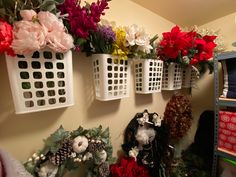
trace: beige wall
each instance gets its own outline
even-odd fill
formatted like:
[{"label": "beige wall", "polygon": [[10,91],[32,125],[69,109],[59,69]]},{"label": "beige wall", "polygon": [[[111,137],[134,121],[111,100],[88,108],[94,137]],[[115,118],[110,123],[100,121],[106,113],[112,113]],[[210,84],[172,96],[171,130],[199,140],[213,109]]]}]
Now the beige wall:
[{"label": "beige wall", "polygon": [[[0,146],[7,150],[19,160],[24,161],[35,151],[43,147],[43,139],[47,137],[61,125],[68,130],[73,130],[79,127],[80,125],[86,128],[91,128],[101,124],[105,127],[109,126],[112,138],[112,142],[114,149],[114,156],[120,148],[122,141],[123,132],[128,123],[137,112],[142,112],[146,107],[151,112],[155,111],[158,113],[163,114],[166,102],[170,97],[172,92],[168,92],[145,95],[138,95],[134,93],[133,82],[133,74],[132,77],[130,98],[106,102],[103,102],[95,100],[93,90],[91,59],[87,58],[83,55],[73,53],[73,60],[74,90],[75,103],[72,107],[35,113],[19,115],[15,115],[6,67],[5,59],[1,55],[0,64],[0,78],[1,82],[0,95]],[[172,23],[128,0],[113,0],[110,4],[110,8],[106,15],[106,19],[115,21],[121,25],[130,25],[135,23],[146,28],[150,34],[161,33],[170,29],[173,25]],[[78,175],[70,175],[74,176]]]}]

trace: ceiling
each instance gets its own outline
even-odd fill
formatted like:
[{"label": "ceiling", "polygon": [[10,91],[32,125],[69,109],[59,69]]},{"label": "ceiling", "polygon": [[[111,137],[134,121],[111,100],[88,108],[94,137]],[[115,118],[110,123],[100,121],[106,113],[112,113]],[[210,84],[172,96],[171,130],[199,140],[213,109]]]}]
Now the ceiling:
[{"label": "ceiling", "polygon": [[203,25],[204,24],[211,21],[216,19],[227,15],[231,13],[236,12],[236,0],[130,0],[144,7],[145,8],[150,10],[168,20],[172,22],[181,26]]}]

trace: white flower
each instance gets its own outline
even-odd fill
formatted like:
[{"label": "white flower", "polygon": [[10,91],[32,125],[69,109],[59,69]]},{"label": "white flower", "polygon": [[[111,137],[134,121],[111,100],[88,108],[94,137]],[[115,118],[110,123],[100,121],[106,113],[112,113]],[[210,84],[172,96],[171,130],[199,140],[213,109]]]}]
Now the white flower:
[{"label": "white flower", "polygon": [[161,126],[162,118],[156,114],[154,114],[153,117],[152,121],[154,124],[156,126],[160,127]]},{"label": "white flower", "polygon": [[92,159],[93,157],[92,153],[88,152],[83,156],[83,161],[86,161]]},{"label": "white flower", "polygon": [[134,24],[132,25],[131,26],[126,28],[126,39],[128,42],[128,43],[130,46],[134,46],[136,43],[136,34],[138,30],[138,26]]},{"label": "white flower", "polygon": [[98,155],[101,161],[101,163],[105,162],[107,158],[107,154],[105,150],[101,150],[103,151],[100,151]]},{"label": "white flower", "polygon": [[78,153],[82,153],[83,152],[87,149],[88,145],[88,139],[84,136],[80,136],[76,137],[73,141],[73,145],[72,145],[74,152]]},{"label": "white flower", "polygon": [[143,115],[143,117],[139,118],[137,118],[137,120],[140,125],[144,125],[146,123],[152,124],[153,123],[149,122],[149,116],[147,112],[144,112]]},{"label": "white flower", "polygon": [[57,173],[58,169],[58,167],[54,165],[48,161],[41,166],[39,171],[38,174],[39,177],[55,177]]},{"label": "white flower", "polygon": [[72,152],[70,156],[73,158],[77,157],[76,156],[76,153],[74,152]]},{"label": "white flower", "polygon": [[150,128],[148,129],[147,129],[144,127],[139,127],[137,132],[135,136],[136,140],[138,141],[140,146],[148,144],[153,141],[156,135],[156,134],[155,130]]},{"label": "white flower", "polygon": [[154,48],[149,44],[146,45],[140,46],[138,46],[137,50],[140,51],[144,52],[145,53],[149,53],[152,51],[150,50]]},{"label": "white flower", "polygon": [[137,147],[136,147],[132,148],[129,152],[129,156],[135,158],[135,161],[137,156],[138,156],[139,150]]},{"label": "white flower", "polygon": [[150,51],[152,48],[152,46],[150,44],[150,39],[149,35],[145,32],[144,28],[140,28],[136,25],[134,24],[129,27],[126,28],[126,39],[128,43],[128,45],[132,46],[136,45],[138,46],[137,51],[142,51],[146,53],[150,53]]}]

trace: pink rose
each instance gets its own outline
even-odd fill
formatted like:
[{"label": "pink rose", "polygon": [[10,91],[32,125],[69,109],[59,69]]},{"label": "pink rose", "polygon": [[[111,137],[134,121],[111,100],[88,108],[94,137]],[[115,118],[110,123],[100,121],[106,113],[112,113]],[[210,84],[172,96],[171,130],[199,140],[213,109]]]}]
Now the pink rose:
[{"label": "pink rose", "polygon": [[53,50],[58,52],[62,52],[62,53],[66,52],[72,48],[74,47],[73,40],[72,36],[64,32],[60,31],[57,31],[55,30],[49,33],[48,34],[46,38],[47,44],[48,48],[49,47]]},{"label": "pink rose", "polygon": [[63,31],[65,30],[64,25],[62,21],[63,20],[58,19],[58,17],[57,17],[53,14],[47,11],[46,12],[44,11],[40,11],[38,14],[38,18],[41,25],[45,26],[48,30],[50,32],[55,30],[58,31]]},{"label": "pink rose", "polygon": [[32,17],[36,17],[37,14],[36,13],[34,10],[22,10],[21,9],[20,14],[23,19],[23,20],[30,21],[34,18]]},{"label": "pink rose", "polygon": [[47,34],[47,30],[42,26],[39,23],[35,22],[25,21],[24,20],[14,23],[13,33],[14,35],[14,39],[11,45],[16,54],[29,54],[33,52],[34,51],[39,50],[45,47],[46,43],[45,39]]}]

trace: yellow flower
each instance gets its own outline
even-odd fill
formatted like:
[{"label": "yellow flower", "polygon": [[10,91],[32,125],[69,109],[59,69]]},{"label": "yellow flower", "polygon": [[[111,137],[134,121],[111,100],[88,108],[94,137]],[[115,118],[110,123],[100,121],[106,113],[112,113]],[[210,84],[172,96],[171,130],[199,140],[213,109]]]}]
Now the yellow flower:
[{"label": "yellow flower", "polygon": [[114,30],[116,34],[116,40],[114,46],[114,50],[112,54],[113,56],[117,56],[120,59],[127,60],[128,57],[127,56],[129,53],[129,49],[126,45],[127,41],[126,40],[126,32],[124,28],[120,27],[119,28],[115,28]]}]

